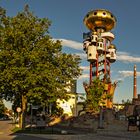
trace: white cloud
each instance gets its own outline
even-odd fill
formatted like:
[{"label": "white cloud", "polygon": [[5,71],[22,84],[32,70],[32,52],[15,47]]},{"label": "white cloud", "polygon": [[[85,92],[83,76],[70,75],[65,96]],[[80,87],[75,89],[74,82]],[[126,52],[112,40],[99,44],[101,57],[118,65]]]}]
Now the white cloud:
[{"label": "white cloud", "polygon": [[82,50],[83,48],[83,44],[79,42],[71,40],[63,39],[55,39],[53,40],[58,40],[62,41],[62,45],[68,47],[78,50]]},{"label": "white cloud", "polygon": [[[132,71],[119,71],[119,72],[124,78],[127,77],[133,76],[134,72]],[[138,77],[140,76],[140,72],[136,72]]]},{"label": "white cloud", "polygon": [[117,55],[129,55],[131,54],[127,52],[123,52],[119,51],[118,50]]},{"label": "white cloud", "polygon": [[133,71],[119,71],[120,74],[124,77],[128,77],[133,76]]},{"label": "white cloud", "polygon": [[[117,51],[117,60],[120,61],[124,62],[125,63],[129,62],[132,63],[139,63],[140,61],[140,57],[138,57],[134,56],[127,52],[121,52]],[[62,41],[62,45],[66,47],[69,47],[77,50],[81,50],[82,52],[83,48],[83,44],[80,42],[75,41],[66,39],[52,39],[54,40],[58,40]],[[79,55],[82,59],[86,59],[87,56],[88,55],[84,53],[84,50],[83,53],[77,53],[77,55]]]},{"label": "white cloud", "polygon": [[79,67],[83,70],[87,70],[85,71],[89,70],[89,66],[83,66]]},{"label": "white cloud", "polygon": [[140,62],[140,57],[131,56],[128,54],[118,54],[117,56],[117,60],[119,60],[123,62],[133,62],[131,63],[136,62],[136,63]]},{"label": "white cloud", "polygon": [[89,78],[89,74],[83,74],[77,79],[85,79]]}]

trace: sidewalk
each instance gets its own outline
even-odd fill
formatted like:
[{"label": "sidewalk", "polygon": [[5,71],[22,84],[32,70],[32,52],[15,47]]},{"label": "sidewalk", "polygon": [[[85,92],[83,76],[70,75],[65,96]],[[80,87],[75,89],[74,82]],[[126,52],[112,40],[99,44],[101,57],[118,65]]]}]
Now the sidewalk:
[{"label": "sidewalk", "polygon": [[54,132],[56,131],[54,130],[59,130],[60,132],[64,131],[66,133],[64,134],[23,134],[25,135],[29,135],[37,137],[44,138],[51,140],[140,140],[140,131],[132,132],[127,131],[127,123],[123,122],[120,121],[120,123],[116,122],[110,124],[104,129],[95,129],[97,130],[92,129],[74,128],[69,127],[57,126],[53,127]]},{"label": "sidewalk", "polygon": [[[76,129],[70,130],[72,129],[68,130],[68,129],[65,131],[71,132],[75,132],[71,134],[58,134],[60,135],[56,134],[26,134],[29,135],[37,137],[44,138],[51,140],[140,140],[140,133],[139,131],[135,132],[128,132],[127,130],[123,130],[119,128],[117,129],[116,127],[116,130],[104,129],[97,129],[96,133],[95,131],[91,132],[90,130],[89,134],[87,130],[84,134],[84,130],[81,130],[81,131],[77,129],[76,131]],[[64,130],[66,129],[62,129]]]},{"label": "sidewalk", "polygon": [[31,135],[34,136],[42,138],[45,138],[51,140],[119,140],[117,139],[122,140],[140,140],[140,134],[129,134],[128,136],[128,133],[124,134],[120,133],[122,134],[115,133],[101,134],[96,133],[98,134],[89,134],[83,135],[85,134],[81,135],[83,134],[78,135],[80,134],[74,135],[39,135],[41,134],[35,135]]}]

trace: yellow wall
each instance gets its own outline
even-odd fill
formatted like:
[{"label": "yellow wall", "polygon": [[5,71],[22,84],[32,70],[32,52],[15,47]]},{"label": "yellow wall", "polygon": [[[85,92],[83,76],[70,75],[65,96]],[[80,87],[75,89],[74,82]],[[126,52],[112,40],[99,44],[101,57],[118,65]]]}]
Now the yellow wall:
[{"label": "yellow wall", "polygon": [[71,97],[67,100],[69,101],[63,100],[65,99],[62,100],[58,99],[57,101],[57,105],[63,109],[63,114],[67,114],[68,116],[72,116],[76,115],[76,109],[77,95],[75,94],[67,94]]}]

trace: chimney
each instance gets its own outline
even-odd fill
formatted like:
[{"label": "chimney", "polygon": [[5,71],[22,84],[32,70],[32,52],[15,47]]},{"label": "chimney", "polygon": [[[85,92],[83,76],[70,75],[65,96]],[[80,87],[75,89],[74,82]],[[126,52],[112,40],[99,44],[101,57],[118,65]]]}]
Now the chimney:
[{"label": "chimney", "polygon": [[136,69],[136,65],[134,65],[134,76],[133,89],[133,98],[136,99],[137,97],[137,78]]}]

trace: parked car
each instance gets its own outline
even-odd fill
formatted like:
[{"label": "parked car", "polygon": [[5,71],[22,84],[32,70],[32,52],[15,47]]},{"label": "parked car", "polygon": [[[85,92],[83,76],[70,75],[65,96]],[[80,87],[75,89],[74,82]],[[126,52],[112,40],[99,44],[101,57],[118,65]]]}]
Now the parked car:
[{"label": "parked car", "polygon": [[8,115],[4,115],[4,114],[0,116],[0,120],[10,120],[9,116]]}]

